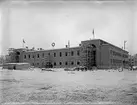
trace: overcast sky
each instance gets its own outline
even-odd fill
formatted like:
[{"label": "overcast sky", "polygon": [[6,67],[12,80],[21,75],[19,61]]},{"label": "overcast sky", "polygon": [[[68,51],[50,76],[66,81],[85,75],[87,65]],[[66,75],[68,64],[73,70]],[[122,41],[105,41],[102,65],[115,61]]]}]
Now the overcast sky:
[{"label": "overcast sky", "polygon": [[82,40],[88,40],[93,38],[92,32],[93,28],[95,33],[95,38],[102,39],[122,48],[125,39],[127,41],[126,46],[126,50],[133,54],[137,53],[137,49],[136,45],[137,35],[136,26],[137,22],[136,20],[137,12],[136,3],[134,2],[96,2],[90,1],[80,2],[70,2],[62,1],[54,2],[56,1],[48,2],[50,1],[42,2],[27,2],[11,2],[9,8],[9,12],[6,5],[1,5],[1,27],[0,31],[1,36],[0,40],[1,46],[1,54],[5,53],[7,48],[21,48],[23,38],[25,41],[25,46],[28,46],[30,48],[34,47],[37,48],[50,49],[52,48],[51,43],[55,41],[55,48],[60,48],[64,47],[70,39],[70,46],[74,47],[79,45]]}]

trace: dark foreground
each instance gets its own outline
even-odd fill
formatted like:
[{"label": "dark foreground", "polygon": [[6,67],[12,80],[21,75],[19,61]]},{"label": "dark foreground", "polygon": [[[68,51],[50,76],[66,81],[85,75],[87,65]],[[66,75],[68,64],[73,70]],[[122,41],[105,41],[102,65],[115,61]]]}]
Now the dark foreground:
[{"label": "dark foreground", "polygon": [[57,72],[43,71],[39,69],[34,69],[36,70],[25,71],[13,70],[15,71],[7,70],[0,70],[0,101],[2,104],[7,103],[9,103],[9,105],[14,105],[16,102],[16,105],[21,104],[27,105],[42,103],[66,104],[70,103],[72,104],[77,103],[81,104],[88,103],[92,104],[115,105],[137,105],[137,71],[126,71],[120,72],[112,70],[110,72],[108,71],[89,71],[85,72],[79,71],[70,72],[70,71],[57,70]]}]

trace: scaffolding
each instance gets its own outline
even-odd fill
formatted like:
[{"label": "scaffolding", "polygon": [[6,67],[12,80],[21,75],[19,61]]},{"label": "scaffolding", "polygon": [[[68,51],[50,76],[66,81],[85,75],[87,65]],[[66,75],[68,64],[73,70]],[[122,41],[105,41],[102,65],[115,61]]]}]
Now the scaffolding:
[{"label": "scaffolding", "polygon": [[83,56],[81,57],[82,59],[83,65],[87,67],[89,69],[93,69],[91,68],[96,67],[96,48],[92,45],[87,46],[83,47],[82,53],[83,51]]}]

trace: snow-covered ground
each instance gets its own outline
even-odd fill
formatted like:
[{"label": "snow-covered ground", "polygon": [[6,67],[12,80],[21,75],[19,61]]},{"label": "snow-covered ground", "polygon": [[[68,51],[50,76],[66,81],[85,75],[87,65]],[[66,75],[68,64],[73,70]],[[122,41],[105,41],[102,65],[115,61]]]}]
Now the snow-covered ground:
[{"label": "snow-covered ground", "polygon": [[88,71],[63,71],[63,69],[58,69],[54,70],[57,72],[47,71],[42,71],[39,69],[36,69],[32,70],[0,70],[0,93],[1,99],[0,97],[2,103],[25,103],[23,102],[30,103],[99,103],[97,104],[104,103],[109,103],[117,105],[119,104],[128,105],[137,105],[137,71],[130,71],[124,70],[123,72],[119,72],[115,70],[110,70],[104,71],[106,70]]}]

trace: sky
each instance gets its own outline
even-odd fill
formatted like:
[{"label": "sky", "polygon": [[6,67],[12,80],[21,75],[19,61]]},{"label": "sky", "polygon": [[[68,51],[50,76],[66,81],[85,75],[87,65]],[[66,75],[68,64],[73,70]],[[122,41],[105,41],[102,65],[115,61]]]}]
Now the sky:
[{"label": "sky", "polygon": [[137,11],[136,2],[130,1],[125,2],[121,0],[116,2],[112,1],[100,1],[102,2],[96,1],[74,1],[76,2],[70,1],[36,1],[30,2],[23,0],[19,2],[16,1],[12,2],[5,3],[7,2],[2,2],[0,6],[0,21],[1,25],[0,32],[0,54],[6,54],[8,48],[21,48],[23,45],[23,38],[25,42],[24,46],[28,46],[28,48],[33,48],[31,47],[47,49],[52,49],[51,45],[54,41],[55,45],[54,48],[64,48],[66,44],[70,41],[70,46],[73,47],[78,46],[82,41],[86,40],[93,39],[93,35],[92,32],[94,28],[95,38],[104,40],[117,46],[122,48],[124,45],[124,40],[126,40],[126,50],[130,53],[128,54],[133,54],[137,53],[136,41],[137,37],[136,35],[137,31],[137,23],[136,19],[137,15]]}]

